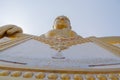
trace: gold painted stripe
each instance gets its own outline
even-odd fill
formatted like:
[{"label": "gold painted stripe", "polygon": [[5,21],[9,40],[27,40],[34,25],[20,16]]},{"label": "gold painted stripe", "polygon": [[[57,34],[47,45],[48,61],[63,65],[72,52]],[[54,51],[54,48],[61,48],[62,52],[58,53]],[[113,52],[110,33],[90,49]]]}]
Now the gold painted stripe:
[{"label": "gold painted stripe", "polygon": [[90,37],[89,39],[94,43],[100,46],[105,49],[106,49],[111,52],[115,54],[116,56],[120,56],[120,48],[111,44],[104,42],[100,40],[95,37]]}]

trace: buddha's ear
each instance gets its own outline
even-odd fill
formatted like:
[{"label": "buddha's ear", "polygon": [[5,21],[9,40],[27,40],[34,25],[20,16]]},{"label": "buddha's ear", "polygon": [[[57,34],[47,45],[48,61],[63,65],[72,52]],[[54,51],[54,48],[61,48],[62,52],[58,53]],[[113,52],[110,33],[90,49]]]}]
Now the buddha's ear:
[{"label": "buddha's ear", "polygon": [[72,29],[71,25],[70,28],[71,29]]},{"label": "buddha's ear", "polygon": [[70,26],[66,28],[71,29],[73,28]]},{"label": "buddha's ear", "polygon": [[51,27],[54,29],[54,26]]}]

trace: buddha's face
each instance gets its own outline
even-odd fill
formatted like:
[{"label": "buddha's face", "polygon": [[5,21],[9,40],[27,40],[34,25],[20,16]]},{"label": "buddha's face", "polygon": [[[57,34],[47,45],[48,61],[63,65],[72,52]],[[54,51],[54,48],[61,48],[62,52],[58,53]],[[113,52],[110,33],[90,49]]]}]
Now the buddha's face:
[{"label": "buddha's face", "polygon": [[69,19],[65,16],[60,16],[56,18],[54,24],[53,28],[55,29],[59,29],[68,28],[70,29],[70,23]]}]

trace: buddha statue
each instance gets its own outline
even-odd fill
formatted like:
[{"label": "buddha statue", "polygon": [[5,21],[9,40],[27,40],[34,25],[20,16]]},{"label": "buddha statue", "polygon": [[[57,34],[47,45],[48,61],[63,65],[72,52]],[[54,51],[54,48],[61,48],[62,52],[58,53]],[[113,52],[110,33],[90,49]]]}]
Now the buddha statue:
[{"label": "buddha statue", "polygon": [[[38,37],[50,38],[54,38],[52,39],[57,38],[74,38],[79,36],[75,33],[77,32],[73,32],[75,31],[71,30],[71,26],[69,18],[68,18],[65,16],[58,16],[55,20],[54,22],[53,29],[44,34]],[[15,25],[3,25],[5,26],[1,26],[0,29],[0,38],[4,37],[5,36],[9,37],[19,33],[22,33],[23,32],[21,28]]]},{"label": "buddha statue", "polygon": [[78,35],[73,31],[71,30],[71,26],[70,21],[66,16],[58,16],[55,20],[54,22],[53,29],[44,34],[45,37],[48,38],[70,38],[75,37]]}]

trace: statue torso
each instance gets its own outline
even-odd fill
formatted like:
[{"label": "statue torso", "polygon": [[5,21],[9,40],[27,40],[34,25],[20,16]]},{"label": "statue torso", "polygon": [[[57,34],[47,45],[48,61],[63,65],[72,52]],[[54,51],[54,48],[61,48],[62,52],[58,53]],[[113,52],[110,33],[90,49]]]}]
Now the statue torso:
[{"label": "statue torso", "polygon": [[53,37],[51,38],[68,38],[77,36],[77,34],[73,31],[69,29],[65,28],[63,29],[55,29],[51,30],[45,34],[45,37],[49,38]]}]

